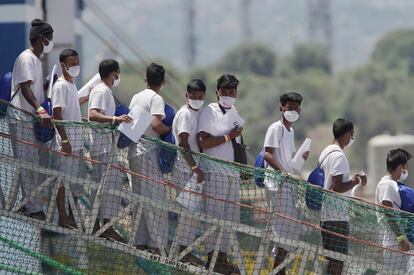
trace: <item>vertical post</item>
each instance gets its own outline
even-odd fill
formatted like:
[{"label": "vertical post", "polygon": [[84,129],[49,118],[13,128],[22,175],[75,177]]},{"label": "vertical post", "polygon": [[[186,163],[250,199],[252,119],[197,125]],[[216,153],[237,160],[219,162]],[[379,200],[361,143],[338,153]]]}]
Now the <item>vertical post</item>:
[{"label": "vertical post", "polygon": [[249,41],[252,37],[251,18],[251,7],[252,1],[250,0],[242,0],[241,3],[241,19],[242,33],[242,37],[244,41]]},{"label": "vertical post", "polygon": [[196,55],[196,48],[195,25],[195,0],[184,0],[185,14],[185,52],[186,62],[189,67],[193,67],[195,63]]}]

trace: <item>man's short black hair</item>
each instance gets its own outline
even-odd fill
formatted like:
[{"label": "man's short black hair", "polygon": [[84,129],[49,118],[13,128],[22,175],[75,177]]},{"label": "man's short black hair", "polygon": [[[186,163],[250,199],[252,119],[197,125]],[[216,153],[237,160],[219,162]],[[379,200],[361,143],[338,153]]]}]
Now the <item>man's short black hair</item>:
[{"label": "man's short black hair", "polygon": [[347,133],[351,132],[354,128],[354,127],[353,123],[349,120],[342,118],[338,118],[333,124],[333,129],[332,127],[334,138],[336,139],[340,138],[342,136]]},{"label": "man's short black hair", "polygon": [[165,70],[163,66],[155,63],[152,63],[147,67],[146,74],[147,83],[149,87],[160,87],[163,83],[165,79]]},{"label": "man's short black hair", "polygon": [[106,59],[101,62],[99,66],[99,72],[101,79],[105,79],[109,77],[112,72],[116,72],[120,70],[119,64],[118,62],[112,59]]},{"label": "man's short black hair", "polygon": [[239,82],[239,81],[234,75],[230,74],[223,74],[217,81],[217,90],[224,89],[237,89]]},{"label": "man's short black hair", "polygon": [[203,81],[199,79],[193,79],[187,83],[187,92],[189,93],[198,91],[202,91],[204,92],[206,91],[206,87]]},{"label": "man's short black hair", "polygon": [[59,56],[59,61],[61,62],[65,62],[68,57],[75,56],[75,57],[80,55],[78,53],[76,50],[72,49],[66,49],[62,51]]},{"label": "man's short black hair", "polygon": [[412,155],[405,150],[398,148],[399,149],[392,150],[387,154],[386,163],[387,167],[387,171],[390,172],[394,171],[400,165],[405,165],[412,157]]},{"label": "man's short black hair", "polygon": [[303,98],[300,93],[294,92],[287,92],[289,93],[285,93],[280,96],[280,103],[283,107],[284,106],[289,102],[293,102],[301,104]]}]

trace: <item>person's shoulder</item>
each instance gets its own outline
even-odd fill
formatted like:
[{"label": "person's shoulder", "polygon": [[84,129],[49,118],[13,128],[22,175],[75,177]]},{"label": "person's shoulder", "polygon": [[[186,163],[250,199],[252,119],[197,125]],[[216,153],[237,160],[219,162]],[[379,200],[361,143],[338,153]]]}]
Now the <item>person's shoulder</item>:
[{"label": "person's shoulder", "polygon": [[136,93],[133,98],[143,100],[148,100],[155,99],[155,98],[163,100],[161,96],[156,93],[156,92],[151,89],[147,89],[149,88],[142,90]]},{"label": "person's shoulder", "polygon": [[27,63],[34,64],[38,58],[28,49],[20,53],[16,59],[15,63],[18,64],[23,64]]},{"label": "person's shoulder", "polygon": [[141,96],[142,91],[140,91],[136,93],[132,96],[131,101],[132,102],[133,102],[140,98],[142,95]]},{"label": "person's shoulder", "polygon": [[381,179],[378,183],[377,188],[386,187],[393,187],[394,189],[398,189],[398,185],[396,181],[392,180],[389,176],[385,176],[381,178]]},{"label": "person's shoulder", "polygon": [[27,49],[25,50],[19,54],[18,59],[26,59],[35,60],[36,58],[36,57],[33,52],[30,51],[32,50]]},{"label": "person's shoulder", "polygon": [[111,93],[111,92],[110,88],[103,83],[100,83],[92,89],[91,94],[91,95],[94,94]]},{"label": "person's shoulder", "polygon": [[268,130],[269,131],[278,131],[283,130],[283,126],[284,127],[281,121],[279,120],[277,121],[276,121],[269,125]]},{"label": "person's shoulder", "polygon": [[320,155],[320,159],[325,158],[337,159],[341,157],[345,157],[345,155],[341,148],[337,145],[335,144],[331,144],[329,145],[323,149]]},{"label": "person's shoulder", "polygon": [[186,105],[182,105],[184,106],[181,106],[179,110],[177,111],[176,116],[186,116],[191,115],[191,113],[187,106]]},{"label": "person's shoulder", "polygon": [[181,123],[185,121],[191,121],[195,119],[193,113],[188,109],[189,108],[185,105],[181,107],[177,112],[174,119],[176,121],[180,121]]},{"label": "person's shoulder", "polygon": [[220,110],[221,111],[219,104],[215,102],[213,102],[209,104],[203,109],[217,110]]},{"label": "person's shoulder", "polygon": [[68,85],[65,80],[64,80],[60,78],[58,78],[55,82],[54,84],[53,82],[53,90],[60,90],[65,89],[65,91],[68,87]]},{"label": "person's shoulder", "polygon": [[154,96],[153,94],[153,98],[160,101],[164,102],[164,100],[162,96],[156,93],[155,94]]},{"label": "person's shoulder", "polygon": [[201,113],[199,114],[204,116],[213,114],[215,112],[216,108],[219,108],[217,103],[211,103],[205,107],[201,110],[199,112]]},{"label": "person's shoulder", "polygon": [[330,154],[335,155],[345,155],[343,151],[339,145],[335,144],[331,144],[326,147],[325,147],[324,151],[327,153],[331,152],[330,153]]}]

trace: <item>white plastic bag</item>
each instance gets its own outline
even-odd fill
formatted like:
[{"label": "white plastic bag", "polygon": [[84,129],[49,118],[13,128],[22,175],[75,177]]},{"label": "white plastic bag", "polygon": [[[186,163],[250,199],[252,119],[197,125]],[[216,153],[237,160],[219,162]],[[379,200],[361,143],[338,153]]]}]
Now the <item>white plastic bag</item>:
[{"label": "white plastic bag", "polygon": [[187,209],[191,211],[200,211],[202,208],[202,197],[201,193],[203,192],[203,183],[205,182],[198,183],[197,180],[197,176],[198,175],[194,174],[186,185],[185,187],[177,197],[176,202],[180,204]]}]

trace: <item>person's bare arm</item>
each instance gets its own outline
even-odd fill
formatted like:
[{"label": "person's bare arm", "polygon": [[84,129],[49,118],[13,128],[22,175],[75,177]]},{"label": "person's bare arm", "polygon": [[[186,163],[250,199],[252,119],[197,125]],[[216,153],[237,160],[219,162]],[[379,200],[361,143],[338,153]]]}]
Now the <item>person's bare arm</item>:
[{"label": "person's bare arm", "polygon": [[204,174],[202,170],[198,167],[190,151],[191,151],[190,144],[189,146],[188,140],[189,134],[184,132],[179,134],[179,147],[180,147],[189,151],[182,151],[182,154],[184,158],[190,167],[193,172],[197,174],[197,182],[202,182],[204,179]]},{"label": "person's bare arm", "polygon": [[[387,221],[391,229],[394,233],[396,237],[403,236],[404,236],[404,234],[401,230],[395,218],[392,214],[387,211],[386,210],[385,214]],[[399,241],[400,250],[405,251],[409,251],[410,249],[410,244],[407,239],[402,239],[404,240]],[[381,204],[384,206],[391,208],[393,208],[393,206],[392,202],[384,200]]]},{"label": "person's bare arm", "polygon": [[[65,130],[64,126],[56,124],[56,128],[61,138],[62,152],[68,155],[70,155],[72,152],[71,143],[70,145],[70,140],[68,140],[68,137]],[[55,120],[63,120],[62,115],[62,108],[60,107],[57,107],[53,108],[53,116]]]},{"label": "person's bare arm", "polygon": [[171,127],[166,126],[162,121],[162,116],[160,115],[153,115],[152,118],[151,124],[151,128],[157,133],[160,135],[164,135],[168,133],[171,129]]},{"label": "person's bare arm", "polygon": [[279,170],[283,171],[284,170],[281,164],[275,159],[273,155],[275,148],[269,147],[265,147],[264,158],[264,159],[267,163],[270,166],[275,170]]},{"label": "person's bare arm", "polygon": [[229,140],[226,140],[226,136],[213,136],[209,133],[202,131],[197,134],[197,138],[199,147],[203,149],[213,148],[218,146],[219,145],[231,140],[241,135],[241,133],[243,129],[241,126],[240,128],[236,128],[234,129],[227,135]]},{"label": "person's bare arm", "polygon": [[113,122],[117,123],[128,122],[126,123],[132,122],[132,118],[127,115],[115,116],[108,116],[102,113],[101,113],[99,109],[90,109],[89,112],[89,119],[90,121],[101,122]]},{"label": "person's bare arm", "polygon": [[82,105],[88,101],[89,100],[89,96],[90,95],[79,98],[79,104]]},{"label": "person's bare arm", "polygon": [[342,182],[343,178],[342,174],[335,176],[332,177],[332,190],[339,193],[344,193],[350,190],[358,184],[360,184],[365,185],[367,181],[366,175],[362,175],[356,174],[350,181],[346,182]]},{"label": "person's bare arm", "polygon": [[[32,81],[28,81],[26,82],[20,83],[20,89],[23,96],[30,105],[36,110],[38,110],[41,106],[34,95],[34,94],[31,88]],[[51,118],[47,112],[45,111],[46,112],[42,112],[38,113],[39,116],[41,120],[41,125],[44,127],[51,127],[52,123]]]}]

